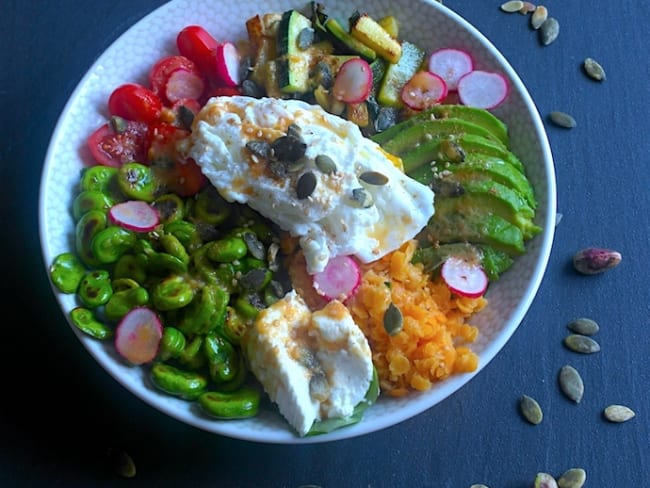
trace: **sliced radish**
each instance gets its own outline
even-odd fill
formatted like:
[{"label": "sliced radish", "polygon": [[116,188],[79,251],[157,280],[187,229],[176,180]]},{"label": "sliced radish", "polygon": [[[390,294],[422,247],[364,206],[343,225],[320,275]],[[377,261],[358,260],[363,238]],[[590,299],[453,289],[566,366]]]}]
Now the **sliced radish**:
[{"label": "sliced radish", "polygon": [[150,362],[155,358],[158,351],[163,332],[163,327],[156,313],[147,307],[136,307],[128,312],[122,319],[118,325],[115,332],[115,346],[118,353],[124,358],[132,364],[139,365]]},{"label": "sliced radish", "polygon": [[441,77],[445,82],[449,91],[454,91],[458,88],[458,83],[461,77],[474,70],[474,63],[472,57],[466,52],[458,49],[450,48],[442,48],[432,53],[429,58],[428,63],[428,70],[433,73]]},{"label": "sliced radish", "polygon": [[144,201],[134,200],[114,204],[109,211],[109,219],[114,223],[124,228],[138,232],[148,232],[152,230],[159,224],[160,218],[157,210]]},{"label": "sliced radish", "polygon": [[313,285],[318,294],[329,300],[337,299],[341,301],[344,301],[355,293],[361,282],[361,275],[359,267],[356,261],[351,256],[338,256],[330,260],[323,271],[316,273],[313,277]]},{"label": "sliced radish", "polygon": [[474,298],[478,297],[484,294],[487,288],[489,281],[487,275],[478,263],[469,261],[455,256],[451,256],[444,261],[441,270],[441,275],[446,284],[452,292],[465,297]]},{"label": "sliced radish", "polygon": [[447,95],[448,91],[445,81],[439,76],[427,71],[419,71],[406,82],[401,91],[401,99],[408,107],[414,110],[423,110],[429,108],[438,103]]},{"label": "sliced radish", "polygon": [[347,103],[360,103],[365,101],[370,94],[373,81],[373,74],[370,65],[364,60],[360,58],[354,58],[343,63],[340,67],[336,75],[333,87],[333,95],[338,100]]},{"label": "sliced radish", "polygon": [[494,108],[504,101],[508,94],[509,90],[509,86],[504,76],[498,73],[478,70],[475,70],[461,77],[458,84],[458,92],[459,98],[462,104],[478,108],[489,109]]},{"label": "sliced radish", "polygon": [[171,72],[165,84],[165,96],[172,104],[183,99],[192,99],[199,100],[205,89],[205,82],[196,72],[183,68],[178,68]]},{"label": "sliced radish", "polygon": [[218,46],[215,53],[215,58],[217,75],[222,85],[233,87],[238,86],[241,81],[240,70],[241,58],[236,46],[230,42],[225,42]]}]

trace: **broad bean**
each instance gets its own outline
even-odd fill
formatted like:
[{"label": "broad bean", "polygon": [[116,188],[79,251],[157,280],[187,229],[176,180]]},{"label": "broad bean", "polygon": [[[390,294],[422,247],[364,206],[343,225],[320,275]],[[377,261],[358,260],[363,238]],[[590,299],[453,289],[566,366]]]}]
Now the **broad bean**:
[{"label": "broad bean", "polygon": [[208,186],[200,191],[192,208],[193,217],[197,220],[215,226],[222,224],[231,214],[232,210],[232,206],[227,203],[218,193],[216,189],[212,186]]},{"label": "broad bean", "polygon": [[97,339],[102,340],[107,339],[113,336],[113,330],[102,322],[98,321],[93,312],[87,308],[77,307],[71,310],[70,315],[71,321],[79,330]]},{"label": "broad bean", "polygon": [[53,283],[61,292],[70,294],[76,292],[86,272],[85,268],[77,256],[77,255],[71,252],[65,252],[56,256],[50,267],[50,275]]},{"label": "broad bean", "polygon": [[99,263],[106,264],[115,263],[119,258],[133,247],[136,241],[136,235],[134,232],[116,225],[111,225],[101,230],[92,238],[91,245],[92,253]]},{"label": "broad bean", "polygon": [[82,261],[87,265],[91,267],[97,266],[100,264],[94,255],[91,246],[92,240],[97,233],[106,228],[107,224],[107,214],[99,210],[91,210],[84,214],[79,220],[76,225],[75,232],[75,241],[77,253]]},{"label": "broad bean", "polygon": [[163,333],[160,344],[159,355],[161,360],[165,361],[171,358],[178,358],[186,346],[186,339],[184,334],[175,327],[168,326],[163,328]]},{"label": "broad bean", "polygon": [[191,371],[184,371],[174,366],[158,362],[153,365],[151,371],[151,379],[153,384],[159,389],[171,395],[190,400],[195,400],[204,392],[208,384],[208,378],[199,372]]},{"label": "broad bean", "polygon": [[107,319],[114,321],[118,321],[132,309],[138,306],[143,306],[149,304],[149,293],[145,288],[138,285],[134,282],[136,286],[117,290],[115,286],[115,282],[113,282],[113,293],[106,304],[104,311]]},{"label": "broad bean", "polygon": [[81,192],[88,191],[98,191],[112,197],[118,196],[119,190],[117,183],[118,168],[102,165],[95,165],[97,166],[88,167],[83,169],[80,182],[80,188]]},{"label": "broad bean", "polygon": [[118,171],[117,179],[118,185],[122,193],[129,199],[133,199],[142,200],[146,202],[153,202],[156,196],[158,185],[154,177],[150,167],[137,162],[129,162],[121,166]]},{"label": "broad bean", "polygon": [[96,190],[87,190],[78,194],[76,198],[74,199],[72,209],[73,213],[73,217],[77,222],[81,217],[82,215],[91,210],[98,210],[106,212],[113,206],[114,200],[104,193]]},{"label": "broad bean", "polygon": [[231,263],[244,257],[248,253],[248,249],[246,243],[243,238],[234,236],[211,242],[207,248],[207,257],[211,260],[220,263]]},{"label": "broad bean", "polygon": [[78,295],[84,305],[89,308],[95,308],[107,304],[113,293],[110,275],[108,271],[104,270],[95,270],[86,273],[79,284]]},{"label": "broad bean", "polygon": [[158,310],[167,311],[181,308],[186,306],[193,301],[195,291],[191,284],[182,275],[171,275],[161,280],[155,284],[152,290],[152,300],[154,305]]},{"label": "broad bean", "polygon": [[232,381],[236,377],[239,367],[239,354],[235,349],[232,344],[216,333],[213,332],[206,335],[203,344],[204,349],[208,364],[210,376],[213,381],[218,384],[226,383]]},{"label": "broad bean", "polygon": [[239,419],[251,417],[256,415],[259,409],[261,394],[260,390],[249,386],[245,386],[238,390],[233,392],[227,392],[207,391],[201,394],[198,398],[198,402],[205,412],[211,416],[221,419]]},{"label": "broad bean", "polygon": [[184,218],[185,210],[185,204],[181,197],[172,193],[168,193],[158,197],[152,202],[152,206],[158,211],[162,223],[167,224],[179,221]]},{"label": "broad bean", "polygon": [[219,285],[207,284],[195,296],[191,303],[183,310],[183,315],[177,327],[186,334],[204,334],[209,332],[214,329],[222,328],[225,320],[226,312],[226,308],[230,299],[229,293]]}]

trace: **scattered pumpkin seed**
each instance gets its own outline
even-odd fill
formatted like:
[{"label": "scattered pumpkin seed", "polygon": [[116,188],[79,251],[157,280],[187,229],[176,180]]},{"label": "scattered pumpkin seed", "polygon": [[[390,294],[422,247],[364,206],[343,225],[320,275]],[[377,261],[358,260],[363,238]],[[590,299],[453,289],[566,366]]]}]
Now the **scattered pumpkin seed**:
[{"label": "scattered pumpkin seed", "polygon": [[302,133],[301,129],[297,124],[293,123],[290,123],[287,129],[287,137],[290,137],[300,141],[302,141]]},{"label": "scattered pumpkin seed", "polygon": [[621,263],[622,257],[619,252],[608,249],[596,247],[590,247],[581,250],[574,254],[573,259],[573,265],[576,270],[582,274],[591,275],[601,273],[616,266]]},{"label": "scattered pumpkin seed", "polygon": [[523,1],[515,0],[511,0],[504,3],[500,6],[500,9],[505,12],[510,13],[518,12],[520,10],[524,7],[524,3]]},{"label": "scattered pumpkin seed", "polygon": [[541,472],[537,474],[534,483],[534,488],[558,488],[557,482],[553,476],[547,473]]},{"label": "scattered pumpkin seed", "polygon": [[550,120],[556,125],[560,127],[567,128],[567,129],[574,128],[577,124],[574,118],[570,115],[564,112],[560,111],[553,111],[549,113]]},{"label": "scattered pumpkin seed", "polygon": [[251,231],[248,231],[243,233],[242,237],[246,244],[248,250],[252,256],[258,259],[264,259],[266,256],[266,250],[264,245],[259,239],[255,233]]},{"label": "scattered pumpkin seed", "polygon": [[133,478],[136,474],[136,467],[134,462],[130,455],[125,450],[114,448],[108,448],[108,458],[111,465],[115,472],[119,475],[126,478]]},{"label": "scattered pumpkin seed", "polygon": [[566,336],[564,340],[564,345],[572,351],[584,354],[588,354],[595,353],[600,351],[600,345],[595,340],[590,337],[584,335],[578,334],[571,334]]},{"label": "scattered pumpkin seed", "polygon": [[620,423],[627,421],[631,419],[636,415],[634,411],[627,406],[614,404],[610,405],[604,409],[603,414],[606,419],[611,422]]},{"label": "scattered pumpkin seed", "polygon": [[582,488],[586,480],[586,473],[584,469],[580,468],[571,468],[564,472],[557,481],[558,488]]},{"label": "scattered pumpkin seed", "polygon": [[460,163],[464,161],[466,157],[465,151],[460,144],[455,141],[451,139],[444,139],[440,145],[440,150],[447,160],[454,163]]},{"label": "scattered pumpkin seed", "polygon": [[267,278],[267,270],[264,268],[253,268],[244,274],[239,278],[238,282],[242,289],[249,291],[258,291],[262,289],[266,282]]},{"label": "scattered pumpkin seed", "polygon": [[286,136],[282,136],[275,140],[272,144],[273,153],[275,158],[280,161],[295,161],[301,158],[305,155],[307,144],[294,136]]},{"label": "scattered pumpkin seed", "polygon": [[542,45],[547,46],[556,40],[559,34],[559,23],[556,18],[552,17],[548,17],[541,25],[539,29],[539,35],[540,41]]},{"label": "scattered pumpkin seed", "polygon": [[384,185],[388,183],[388,177],[381,173],[374,171],[369,171],[362,173],[359,177],[359,179],[371,185],[380,186]]},{"label": "scattered pumpkin seed", "polygon": [[597,322],[591,319],[582,317],[574,319],[567,324],[567,328],[573,332],[578,334],[590,336],[596,334],[599,330],[599,326]]},{"label": "scattered pumpkin seed", "polygon": [[268,159],[272,157],[272,149],[271,144],[265,141],[252,140],[246,143],[246,148],[254,154],[264,159]]},{"label": "scattered pumpkin seed", "polygon": [[583,396],[584,390],[584,384],[580,375],[576,369],[569,365],[565,365],[560,369],[559,376],[559,383],[561,390],[565,396],[576,403],[580,402]]},{"label": "scattered pumpkin seed", "polygon": [[271,160],[268,164],[268,168],[271,173],[275,176],[279,178],[283,178],[287,176],[287,171],[288,165],[281,161]]},{"label": "scattered pumpkin seed", "polygon": [[383,321],[384,328],[389,336],[394,336],[402,330],[403,324],[403,317],[400,309],[391,302],[388,307],[384,314]]},{"label": "scattered pumpkin seed", "polygon": [[448,179],[440,178],[433,178],[429,185],[434,192],[441,197],[459,197],[465,193],[465,189],[460,182],[454,181],[449,181]]},{"label": "scattered pumpkin seed", "polygon": [[606,74],[603,67],[595,60],[593,58],[587,57],[583,62],[583,67],[588,76],[593,79],[597,81],[604,81],[606,78]]},{"label": "scattered pumpkin seed", "polygon": [[331,174],[337,172],[337,166],[335,162],[334,162],[332,158],[326,155],[321,154],[315,157],[315,161],[316,167],[322,172],[326,174]]},{"label": "scattered pumpkin seed", "polygon": [[527,1],[523,1],[523,7],[518,11],[523,15],[525,15],[529,13],[534,11],[536,7],[533,3]]},{"label": "scattered pumpkin seed", "polygon": [[543,413],[541,408],[538,402],[533,398],[525,394],[520,397],[519,404],[519,408],[521,413],[526,420],[530,423],[534,425],[540,424],[543,418]]},{"label": "scattered pumpkin seed", "polygon": [[303,51],[307,49],[313,44],[314,38],[314,30],[310,28],[303,28],[299,33],[297,39],[297,44],[299,49]]},{"label": "scattered pumpkin seed", "polygon": [[303,170],[306,166],[306,161],[304,157],[295,161],[289,162],[285,165],[287,173],[296,173]]},{"label": "scattered pumpkin seed", "polygon": [[297,194],[297,199],[303,199],[308,198],[312,194],[316,187],[317,181],[316,177],[312,171],[307,171],[298,179],[296,188]]},{"label": "scattered pumpkin seed", "polygon": [[547,19],[548,17],[548,11],[546,7],[540,5],[535,8],[531,16],[530,24],[533,29],[538,30]]},{"label": "scattered pumpkin seed", "polygon": [[483,484],[474,484],[469,487],[471,488],[490,488],[487,485]]},{"label": "scattered pumpkin seed", "polygon": [[363,188],[356,188],[352,190],[351,198],[353,202],[357,205],[362,208],[368,208],[373,205],[374,201],[371,194],[367,190]]}]

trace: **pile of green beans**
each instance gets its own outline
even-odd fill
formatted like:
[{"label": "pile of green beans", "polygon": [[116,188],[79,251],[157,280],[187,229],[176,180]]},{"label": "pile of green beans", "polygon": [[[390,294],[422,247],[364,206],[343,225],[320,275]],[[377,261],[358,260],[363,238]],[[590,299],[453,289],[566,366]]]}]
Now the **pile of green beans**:
[{"label": "pile of green beans", "polygon": [[[160,390],[180,398],[197,402],[207,414],[219,418],[243,418],[257,414],[261,392],[248,370],[240,345],[241,338],[260,310],[277,301],[286,292],[287,282],[278,263],[280,258],[276,231],[272,224],[246,206],[228,203],[209,185],[191,198],[165,192],[152,167],[133,162],[119,167],[95,166],[82,169],[79,188],[71,209],[75,224],[74,249],[56,256],[50,267],[51,281],[62,293],[76,294],[78,304],[70,313],[71,322],[83,332],[99,340],[111,339],[121,318],[135,307],[146,306],[156,311],[163,325],[163,333],[157,358],[149,364],[151,383]],[[107,215],[111,207],[118,202],[135,199],[149,202],[160,213],[160,224],[151,232],[135,232],[112,223]]]}]

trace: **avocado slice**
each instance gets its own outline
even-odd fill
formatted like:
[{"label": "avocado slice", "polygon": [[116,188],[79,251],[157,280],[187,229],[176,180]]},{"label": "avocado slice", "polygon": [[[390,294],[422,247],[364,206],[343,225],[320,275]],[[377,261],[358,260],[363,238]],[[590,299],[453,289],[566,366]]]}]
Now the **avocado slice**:
[{"label": "avocado slice", "polygon": [[419,145],[436,137],[442,137],[469,133],[481,136],[491,140],[506,149],[502,142],[487,129],[472,122],[459,118],[447,118],[445,119],[437,119],[424,121],[406,128],[398,133],[391,139],[380,144],[384,150],[394,155],[401,156]]},{"label": "avocado slice", "polygon": [[487,207],[483,207],[472,204],[471,200],[462,205],[458,205],[453,198],[441,198],[436,201],[434,214],[419,236],[420,240],[444,244],[458,242],[466,242],[489,245],[512,256],[525,253],[524,236],[521,229]]},{"label": "avocado slice", "polygon": [[473,244],[465,242],[452,243],[426,246],[422,244],[416,249],[412,259],[412,263],[422,263],[426,272],[433,273],[437,272],[446,259],[451,256],[463,257],[471,261],[476,260],[480,260],[481,266],[488,276],[491,281],[495,281],[499,279],[500,275],[508,269],[513,264],[513,259],[506,253],[496,249],[489,245]]},{"label": "avocado slice", "polygon": [[465,155],[468,153],[479,153],[500,158],[516,167],[520,172],[525,173],[523,164],[516,155],[501,145],[495,143],[489,139],[479,135],[466,133],[464,134],[436,137],[423,143],[409,151],[404,153],[401,157],[404,167],[406,173],[409,173],[421,165],[429,162],[436,161],[440,162],[445,161],[453,162],[454,156],[449,154],[446,150],[446,145],[451,144],[455,144],[462,150]]},{"label": "avocado slice", "polygon": [[393,126],[388,129],[373,136],[373,140],[381,145],[385,144],[394,138],[403,131],[413,126],[418,125],[436,119],[440,120],[453,118],[456,119],[461,119],[479,126],[486,130],[491,136],[487,138],[493,138],[503,145],[508,147],[509,143],[508,130],[506,124],[487,110],[469,106],[449,104],[442,104],[423,111]]}]

